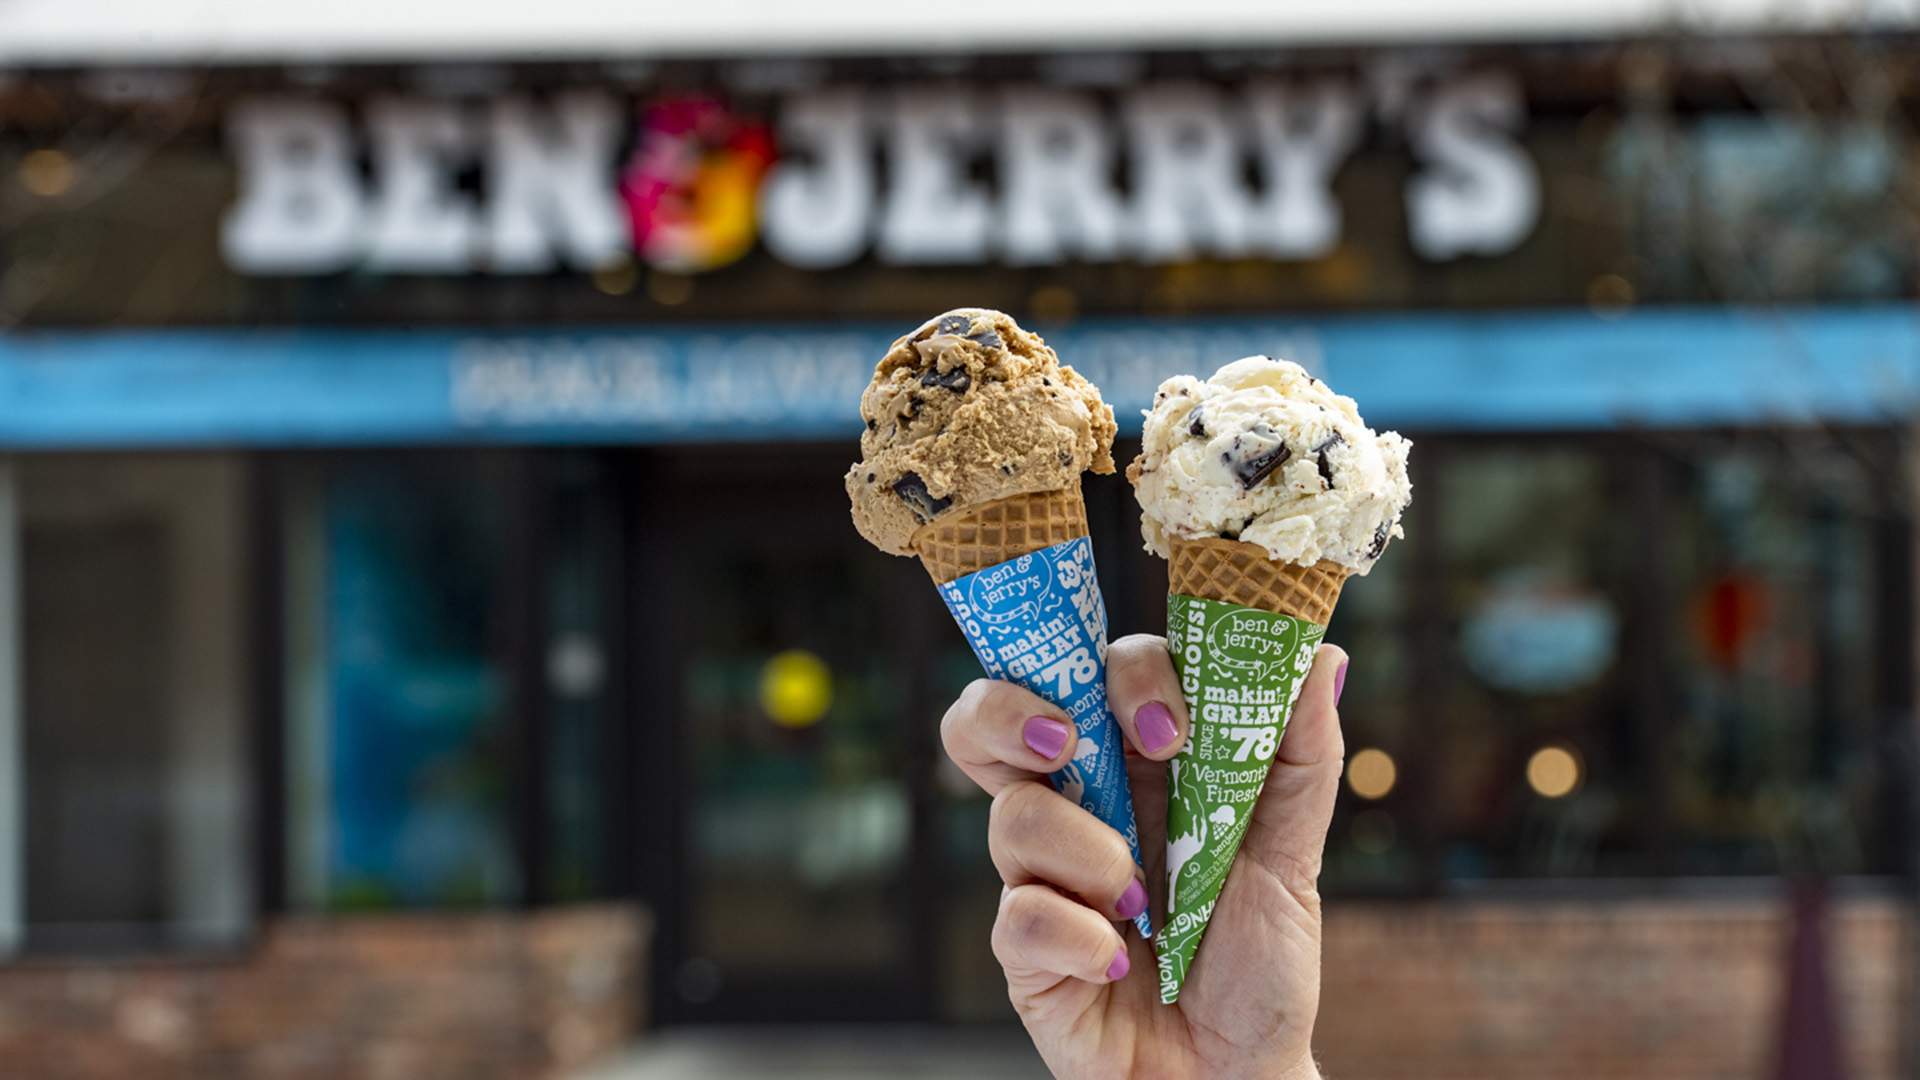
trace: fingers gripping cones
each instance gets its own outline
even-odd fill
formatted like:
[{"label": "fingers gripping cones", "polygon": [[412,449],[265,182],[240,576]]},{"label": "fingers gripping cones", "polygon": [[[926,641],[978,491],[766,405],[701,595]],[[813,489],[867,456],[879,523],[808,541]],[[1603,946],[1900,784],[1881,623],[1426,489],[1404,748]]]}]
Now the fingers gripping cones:
[{"label": "fingers gripping cones", "polygon": [[1263,786],[1292,708],[1305,681],[1349,570],[1330,561],[1307,567],[1274,560],[1259,546],[1214,538],[1172,542],[1168,614],[1169,643],[1192,721],[1190,740],[1169,766],[1167,918],[1154,943],[1163,1003],[1177,1002]]}]

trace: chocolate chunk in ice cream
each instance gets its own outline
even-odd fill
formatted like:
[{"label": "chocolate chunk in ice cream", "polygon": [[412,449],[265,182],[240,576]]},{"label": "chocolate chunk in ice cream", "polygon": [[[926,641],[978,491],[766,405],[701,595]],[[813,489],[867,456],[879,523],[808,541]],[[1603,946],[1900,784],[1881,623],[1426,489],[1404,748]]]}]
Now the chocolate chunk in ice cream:
[{"label": "chocolate chunk in ice cream", "polygon": [[955,368],[943,374],[930,367],[920,378],[921,386],[939,386],[958,393],[965,393],[971,384],[971,377],[964,368]]},{"label": "chocolate chunk in ice cream", "polygon": [[1328,490],[1334,488],[1334,478],[1327,452],[1334,447],[1345,442],[1338,431],[1332,433],[1313,449],[1317,459],[1317,469]]},{"label": "chocolate chunk in ice cream", "polygon": [[1231,467],[1242,488],[1251,489],[1269,476],[1291,457],[1291,449],[1283,442],[1266,443],[1246,437],[1236,437],[1233,445],[1238,454],[1230,457]]},{"label": "chocolate chunk in ice cream", "polygon": [[1384,522],[1376,528],[1371,542],[1365,554],[1367,559],[1377,559],[1384,551],[1389,539],[1389,526]]},{"label": "chocolate chunk in ice cream", "polygon": [[933,498],[921,476],[908,472],[893,483],[892,487],[896,495],[907,504],[921,521],[929,521],[951,505],[952,498]]}]

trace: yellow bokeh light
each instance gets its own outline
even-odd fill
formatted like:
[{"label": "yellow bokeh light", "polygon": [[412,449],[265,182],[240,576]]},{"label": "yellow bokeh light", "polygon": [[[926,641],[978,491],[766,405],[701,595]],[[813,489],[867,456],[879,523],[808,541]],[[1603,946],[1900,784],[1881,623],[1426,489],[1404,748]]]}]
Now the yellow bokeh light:
[{"label": "yellow bokeh light", "polygon": [[760,682],[760,701],[763,709],[776,725],[790,729],[802,729],[814,725],[825,715],[832,702],[832,675],[826,663],[813,653],[803,650],[788,650],[771,657],[762,670]]},{"label": "yellow bokeh light", "polygon": [[71,187],[75,178],[75,168],[71,158],[64,152],[52,149],[37,149],[22,157],[18,170],[19,181],[26,190],[37,196],[51,198],[65,194]]},{"label": "yellow bokeh light", "polygon": [[1559,798],[1571,793],[1579,786],[1582,778],[1582,768],[1578,757],[1570,748],[1551,744],[1538,750],[1529,759],[1526,769],[1527,782],[1536,793],[1547,798]]},{"label": "yellow bokeh light", "polygon": [[1029,314],[1034,322],[1070,322],[1076,316],[1078,309],[1078,297],[1070,290],[1058,285],[1046,285],[1035,290],[1028,299]]},{"label": "yellow bokeh light", "polygon": [[612,296],[622,296],[632,291],[638,281],[638,270],[630,260],[620,259],[593,270],[592,281],[596,289],[604,294]]},{"label": "yellow bokeh light", "polygon": [[1350,788],[1356,795],[1366,799],[1380,799],[1390,793],[1397,780],[1397,766],[1393,758],[1385,751],[1375,748],[1365,748],[1354,754],[1347,764],[1347,781]]},{"label": "yellow bokeh light", "polygon": [[694,281],[691,277],[667,272],[654,272],[647,279],[647,291],[650,298],[657,303],[667,306],[676,306],[686,303],[692,298],[694,291]]},{"label": "yellow bokeh light", "polygon": [[1636,303],[1637,293],[1633,283],[1622,275],[1609,273],[1597,276],[1590,281],[1587,288],[1587,302],[1593,313],[1603,318],[1618,318],[1624,316]]}]

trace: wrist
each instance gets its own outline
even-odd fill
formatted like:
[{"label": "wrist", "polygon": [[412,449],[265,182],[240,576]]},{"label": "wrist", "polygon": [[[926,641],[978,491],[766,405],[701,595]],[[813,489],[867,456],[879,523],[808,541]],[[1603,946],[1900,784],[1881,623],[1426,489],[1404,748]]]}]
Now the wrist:
[{"label": "wrist", "polygon": [[1204,1074],[1210,1080],[1220,1080],[1224,1077],[1234,1080],[1322,1080],[1322,1076],[1311,1054],[1307,1053],[1295,1060],[1276,1066],[1250,1062],[1244,1067],[1210,1071]]},{"label": "wrist", "polygon": [[1309,1053],[1292,1065],[1274,1073],[1266,1074],[1268,1080],[1322,1080],[1317,1064]]}]

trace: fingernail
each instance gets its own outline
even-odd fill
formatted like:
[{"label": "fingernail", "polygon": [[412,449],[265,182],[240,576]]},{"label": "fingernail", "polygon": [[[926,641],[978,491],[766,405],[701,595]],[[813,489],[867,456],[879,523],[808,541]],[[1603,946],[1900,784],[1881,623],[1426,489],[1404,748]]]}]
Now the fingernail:
[{"label": "fingernail", "polygon": [[1026,720],[1023,731],[1023,740],[1028,747],[1041,756],[1050,759],[1057,757],[1066,747],[1070,732],[1065,724],[1050,717],[1035,716]]},{"label": "fingernail", "polygon": [[1116,912],[1122,919],[1133,920],[1147,908],[1148,898],[1144,885],[1136,879],[1131,883],[1118,900],[1115,907]]},{"label": "fingernail", "polygon": [[1115,982],[1125,977],[1130,969],[1130,961],[1127,949],[1124,944],[1117,953],[1107,969],[1107,977],[1110,982]]},{"label": "fingernail", "polygon": [[1139,708],[1135,715],[1137,732],[1147,752],[1159,752],[1171,745],[1177,734],[1173,717],[1168,706],[1158,701],[1150,701]]},{"label": "fingernail", "polygon": [[1344,686],[1348,668],[1348,661],[1343,660],[1336,672],[1335,679],[1335,704],[1338,705],[1343,694]]}]

